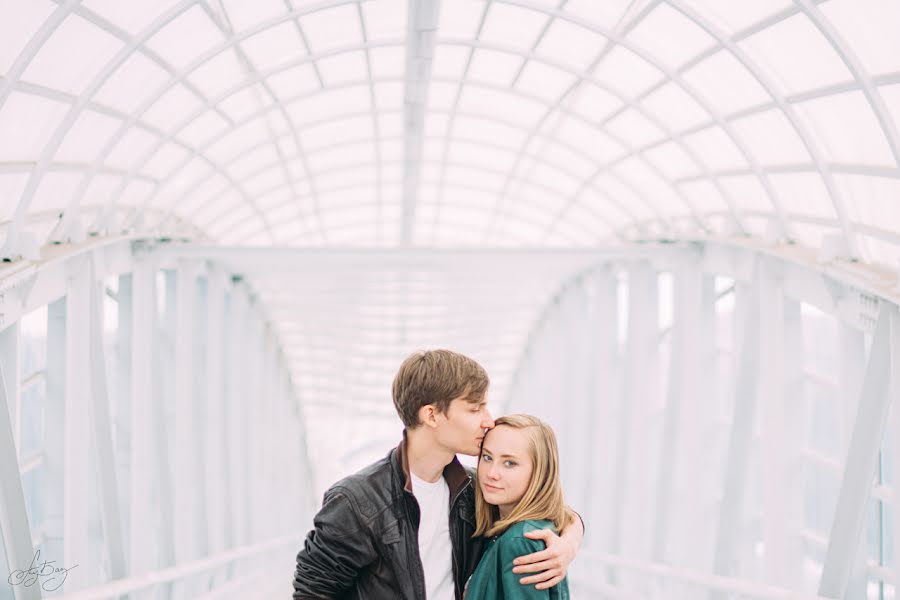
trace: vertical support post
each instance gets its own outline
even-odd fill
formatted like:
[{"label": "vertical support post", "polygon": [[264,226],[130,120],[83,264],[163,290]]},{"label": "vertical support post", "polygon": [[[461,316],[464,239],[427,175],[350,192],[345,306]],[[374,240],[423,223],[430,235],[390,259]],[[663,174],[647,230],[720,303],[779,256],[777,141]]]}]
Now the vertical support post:
[{"label": "vertical support post", "polygon": [[770,260],[763,259],[760,266],[760,346],[762,350],[760,356],[761,457],[763,522],[764,570],[768,582],[790,589],[791,571],[794,565],[789,564],[786,533],[789,527],[786,503],[787,472],[785,464],[787,456],[786,382],[785,363],[786,359],[785,340],[786,304],[780,267]]},{"label": "vertical support post", "polygon": [[204,508],[201,502],[204,497],[204,484],[200,476],[202,469],[200,446],[204,437],[201,433],[202,421],[198,419],[198,404],[201,400],[194,395],[195,319],[194,309],[197,295],[197,271],[191,264],[183,262],[178,265],[174,290],[175,298],[173,333],[176,337],[174,345],[174,395],[176,410],[174,422],[175,434],[175,453],[178,458],[174,463],[175,472],[174,501],[175,561],[180,563],[200,558],[201,541],[199,535],[200,525],[204,517]]},{"label": "vertical support post", "polygon": [[19,343],[20,337],[20,326],[18,321],[0,331],[0,362],[4,370],[5,389],[11,425],[17,454],[21,460],[21,418],[22,409],[21,405],[20,382],[21,375]]},{"label": "vertical support post", "polygon": [[616,454],[617,468],[615,479],[610,548],[612,552],[637,557],[646,557],[649,550],[648,529],[645,522],[649,507],[648,460],[644,437],[645,418],[651,399],[656,393],[656,379],[658,352],[658,291],[657,274],[650,264],[642,262],[630,266],[628,273],[628,317],[625,365],[625,377],[619,428],[621,433]]},{"label": "vertical support post", "polygon": [[132,351],[133,295],[133,277],[130,273],[118,276],[117,302],[118,300],[116,350],[117,361],[116,382],[115,453],[118,493],[120,499],[121,517],[124,526],[122,534],[127,572],[131,574],[135,573],[131,552],[132,496],[131,492],[132,478]]},{"label": "vertical support post", "polygon": [[[672,334],[669,352],[670,361],[668,389],[657,474],[655,508],[652,512],[656,515],[652,549],[653,560],[666,563],[671,511],[676,509],[688,531],[696,532],[697,493],[701,491],[701,482],[698,473],[700,454],[697,444],[699,435],[700,401],[696,392],[701,374],[698,361],[707,332],[701,330],[703,278],[697,256],[685,255],[673,276],[673,296],[674,304]],[[697,557],[698,547],[682,548],[681,557]],[[692,490],[691,499],[685,500],[677,490]]]},{"label": "vertical support post", "polygon": [[[90,347],[90,300],[91,290],[90,267],[88,257],[79,257],[70,261],[67,275],[65,367],[64,474],[64,492],[63,565],[79,564],[90,553],[89,524],[90,518],[89,497],[95,488],[92,484],[94,472],[91,462],[92,443],[89,416],[91,357],[84,349]],[[66,578],[65,590],[70,592],[82,589],[93,575],[88,565],[83,569],[73,569]]]},{"label": "vertical support post", "polygon": [[588,432],[591,443],[585,450],[593,458],[592,465],[587,465],[582,475],[592,486],[591,500],[586,503],[584,516],[587,523],[597,524],[588,528],[585,544],[596,549],[601,541],[597,533],[609,530],[612,525],[610,519],[613,489],[611,477],[616,465],[614,450],[617,434],[613,419],[615,399],[619,397],[620,385],[618,362],[619,351],[618,316],[618,286],[616,273],[611,266],[605,266],[592,277],[593,290],[592,325],[589,333],[592,339],[593,356],[590,370],[593,376],[588,413],[585,417],[584,426]]},{"label": "vertical support post", "polygon": [[748,467],[758,396],[757,390],[760,348],[760,325],[759,290],[741,282],[736,288],[736,309],[740,308],[739,317],[742,321],[740,339],[737,355],[734,395],[734,405],[728,449],[724,472],[724,487],[718,517],[714,558],[715,573],[719,575],[731,575],[738,571],[737,541],[741,538],[741,528],[744,512],[745,489],[748,477]]},{"label": "vertical support post", "polygon": [[232,503],[231,519],[233,523],[232,545],[236,547],[246,543],[246,522],[245,503],[247,483],[245,479],[246,441],[247,426],[244,411],[247,401],[245,389],[247,363],[245,353],[247,338],[247,302],[242,289],[232,285],[231,292],[231,300],[227,325],[229,333],[229,340],[226,352],[228,367],[227,375],[229,384],[227,392],[228,397],[225,428],[227,440],[227,468],[230,473],[228,493]]},{"label": "vertical support post", "polygon": [[882,301],[876,323],[862,390],[846,460],[839,494],[818,592],[820,596],[831,598],[843,598],[846,592],[853,564],[853,554],[857,550],[865,523],[865,513],[878,458],[891,400],[891,365],[895,360],[892,356],[892,323],[896,318],[896,308]]},{"label": "vertical support post", "polygon": [[66,312],[67,299],[63,297],[48,306],[47,348],[46,407],[44,414],[44,470],[41,488],[41,498],[44,510],[44,519],[43,528],[45,534],[42,554],[47,560],[64,561],[63,543],[65,458],[65,450],[64,446],[65,428]]},{"label": "vertical support post", "polygon": [[206,310],[207,320],[207,354],[206,373],[207,389],[206,406],[207,420],[206,443],[206,469],[207,509],[209,529],[208,552],[214,554],[231,547],[231,529],[228,474],[225,458],[226,446],[225,436],[226,410],[225,387],[223,379],[225,375],[224,365],[226,342],[223,334],[225,329],[223,277],[218,270],[210,267],[207,278]]},{"label": "vertical support post", "polygon": [[[8,393],[10,386],[7,382],[7,372],[9,364],[0,362],[0,480],[4,481],[0,489],[0,531],[2,531],[2,542],[7,564],[7,571],[12,578],[12,571],[18,569],[27,569],[34,557],[31,530],[28,519],[11,419],[7,406],[11,399]],[[39,586],[16,585],[12,588],[15,600],[37,600],[41,598]]]},{"label": "vertical support post", "polygon": [[90,279],[90,368],[90,409],[91,431],[93,435],[96,460],[101,517],[109,565],[110,579],[125,578],[127,571],[122,534],[122,520],[119,508],[118,491],[111,427],[109,396],[107,387],[105,351],[103,341],[103,316],[102,305],[105,294],[105,284],[101,281],[96,283],[92,268]]}]

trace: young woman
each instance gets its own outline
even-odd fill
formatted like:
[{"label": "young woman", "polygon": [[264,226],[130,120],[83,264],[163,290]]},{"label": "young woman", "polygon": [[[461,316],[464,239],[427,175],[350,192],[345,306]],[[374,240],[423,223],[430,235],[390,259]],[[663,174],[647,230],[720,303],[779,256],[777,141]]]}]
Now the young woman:
[{"label": "young woman", "polygon": [[522,414],[500,417],[484,439],[476,476],[476,535],[491,538],[481,560],[466,586],[465,600],[568,600],[569,596],[567,580],[550,589],[537,590],[534,585],[523,585],[518,582],[524,576],[512,573],[515,557],[544,549],[543,542],[523,537],[525,532],[535,529],[553,528],[558,532],[574,520],[575,515],[565,504],[559,476],[559,460],[555,435],[549,426],[535,417]]}]

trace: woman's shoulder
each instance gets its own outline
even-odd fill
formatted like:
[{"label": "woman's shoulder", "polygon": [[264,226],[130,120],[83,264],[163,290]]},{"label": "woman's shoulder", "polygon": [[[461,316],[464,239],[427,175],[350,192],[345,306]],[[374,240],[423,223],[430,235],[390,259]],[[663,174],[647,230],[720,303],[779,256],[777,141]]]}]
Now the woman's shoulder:
[{"label": "woman's shoulder", "polygon": [[510,546],[535,550],[543,549],[546,546],[542,540],[535,540],[525,537],[525,533],[536,530],[550,529],[556,533],[556,528],[552,522],[548,520],[524,520],[516,523],[510,526],[497,540],[502,546],[506,547]]}]

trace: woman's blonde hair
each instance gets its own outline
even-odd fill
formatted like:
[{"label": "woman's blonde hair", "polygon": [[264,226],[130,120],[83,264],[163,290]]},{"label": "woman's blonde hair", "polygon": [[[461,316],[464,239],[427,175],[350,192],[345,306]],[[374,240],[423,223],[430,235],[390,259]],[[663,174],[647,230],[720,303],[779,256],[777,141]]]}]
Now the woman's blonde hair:
[{"label": "woman's blonde hair", "polygon": [[482,535],[489,536],[499,535],[512,525],[525,520],[550,520],[560,534],[566,526],[574,520],[574,513],[565,505],[559,472],[559,461],[556,437],[552,429],[545,423],[534,416],[523,414],[514,414],[501,417],[495,420],[495,427],[504,426],[523,431],[529,442],[529,452],[533,467],[531,479],[525,493],[516,506],[504,520],[500,518],[498,507],[487,503],[483,496],[476,472],[475,498],[476,516],[476,530],[473,537]]}]

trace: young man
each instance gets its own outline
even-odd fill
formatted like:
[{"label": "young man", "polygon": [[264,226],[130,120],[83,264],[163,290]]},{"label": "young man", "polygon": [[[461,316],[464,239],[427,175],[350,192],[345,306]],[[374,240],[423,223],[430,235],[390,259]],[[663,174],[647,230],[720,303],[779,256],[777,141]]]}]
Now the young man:
[{"label": "young man", "polygon": [[[405,426],[403,441],[383,459],[338,482],[326,492],[323,505],[296,561],[294,600],[461,600],[465,584],[481,557],[483,540],[471,538],[475,529],[473,475],[459,463],[456,454],[478,455],[485,431],[494,425],[486,406],[488,375],[476,361],[445,349],[415,353],[405,360],[395,377],[392,390],[395,407]],[[537,585],[540,590],[556,585],[564,577],[583,536],[583,523],[575,522],[558,537],[549,530],[532,532],[528,537],[545,540],[546,549],[517,559],[516,573],[538,573],[521,580],[522,585]]]}]

